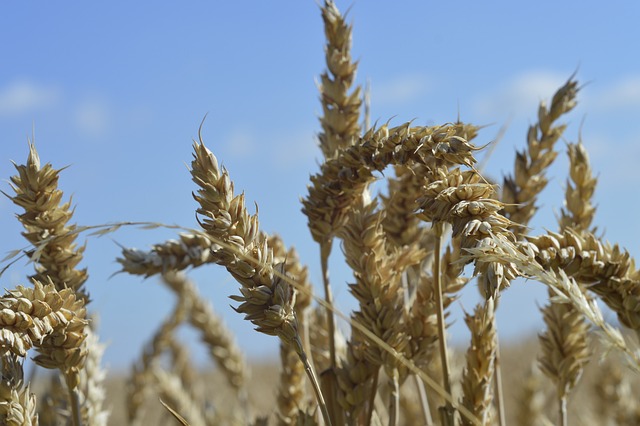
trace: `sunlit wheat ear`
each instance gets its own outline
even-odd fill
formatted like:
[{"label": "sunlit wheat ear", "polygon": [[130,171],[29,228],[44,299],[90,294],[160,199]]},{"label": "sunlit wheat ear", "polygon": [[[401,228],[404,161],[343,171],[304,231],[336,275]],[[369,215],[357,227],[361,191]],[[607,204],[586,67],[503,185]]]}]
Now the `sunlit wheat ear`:
[{"label": "sunlit wheat ear", "polygon": [[295,298],[292,286],[284,278],[285,264],[275,265],[273,255],[273,250],[267,238],[260,233],[257,214],[251,216],[245,207],[243,195],[235,196],[233,192],[233,185],[226,171],[220,171],[216,157],[204,145],[201,140],[194,144],[194,158],[191,171],[193,180],[200,188],[193,196],[199,204],[197,211],[199,224],[211,237],[224,243],[218,263],[226,268],[241,285],[241,296],[230,297],[241,304],[234,309],[255,325],[257,331],[279,337],[283,342],[292,346],[300,358],[311,381],[325,421],[331,423],[316,377],[312,370],[300,336],[295,310]]},{"label": "sunlit wheat ear", "polygon": [[500,200],[505,204],[505,215],[517,225],[511,226],[512,232],[519,234],[526,231],[526,226],[538,208],[536,204],[537,197],[547,184],[546,171],[558,154],[554,150],[555,144],[565,130],[566,125],[554,125],[559,118],[570,111],[575,107],[578,88],[577,83],[572,76],[554,95],[548,108],[543,101],[539,107],[537,124],[530,127],[527,136],[527,146],[525,150],[517,152],[514,168],[514,176],[505,176]]},{"label": "sunlit wheat ear", "polygon": [[[509,228],[513,223],[499,213],[505,205],[494,199],[495,188],[491,185],[484,183],[482,177],[474,170],[461,171],[458,167],[448,171],[440,169],[431,182],[427,181],[422,197],[418,201],[420,208],[418,216],[424,220],[437,223],[444,222],[451,224],[454,237],[461,236],[461,249],[466,250],[473,248],[490,247],[493,243],[490,235],[499,235],[510,240],[515,239]],[[508,286],[518,273],[514,265],[509,262],[502,263],[485,261],[481,256],[475,259],[474,274],[483,279],[478,283],[486,298],[495,298],[500,290]]]},{"label": "sunlit wheat ear", "polygon": [[303,199],[303,213],[307,216],[310,230],[315,241],[322,243],[329,236],[333,236],[346,222],[350,206],[361,197],[366,187],[376,179],[373,172],[383,170],[390,165],[410,164],[414,162],[424,164],[433,168],[439,162],[443,164],[465,164],[471,166],[476,162],[472,153],[479,149],[458,134],[465,128],[460,125],[448,125],[429,127],[411,127],[409,122],[398,127],[390,128],[385,125],[379,128],[371,129],[359,139],[355,145],[340,151],[336,158],[326,160],[322,165],[319,173],[312,176],[307,197]]},{"label": "sunlit wheat ear", "polygon": [[234,195],[232,183],[227,172],[219,170],[217,158],[200,142],[194,144],[194,159],[192,163],[192,172],[193,180],[200,188],[193,196],[200,205],[197,211],[200,223],[204,230],[215,239],[219,239],[234,250],[230,251],[223,247],[218,263],[224,266],[241,285],[241,296],[232,296],[240,305],[235,309],[256,325],[258,331],[271,335],[277,335],[289,343],[298,336],[297,323],[293,306],[294,302],[293,293],[289,285],[274,274],[273,252],[266,238],[259,233],[258,215],[250,215],[245,207],[244,195]]},{"label": "sunlit wheat ear", "polygon": [[544,268],[563,272],[572,277],[578,282],[589,284],[586,288],[599,296],[607,306],[617,313],[620,322],[636,331],[640,331],[640,274],[635,266],[635,262],[628,252],[616,245],[612,246],[599,240],[594,234],[587,232],[577,233],[570,228],[560,233],[549,232],[545,235],[528,238],[535,260]]},{"label": "sunlit wheat ear", "polygon": [[640,372],[640,354],[631,349],[618,329],[605,321],[601,311],[596,302],[585,295],[573,277],[562,269],[556,270],[552,267],[539,263],[536,254],[539,250],[535,244],[523,242],[516,244],[500,236],[493,236],[493,246],[468,249],[465,258],[474,258],[479,256],[489,261],[513,263],[521,273],[546,285],[554,291],[555,295],[553,301],[572,304],[578,311],[599,329],[603,342],[610,348],[614,348],[621,351],[625,355],[630,366]]},{"label": "sunlit wheat ear", "polygon": [[79,371],[83,366],[86,355],[83,345],[85,337],[86,314],[82,300],[77,300],[72,289],[56,290],[52,283],[43,285],[34,280],[34,288],[19,287],[10,291],[0,298],[1,316],[1,339],[4,353],[10,351],[17,355],[25,356],[28,349],[35,346],[39,353],[34,359],[37,364],[46,368],[59,369],[63,374],[70,389],[77,387],[79,378]]},{"label": "sunlit wheat ear", "polygon": [[35,247],[28,254],[34,265],[37,273],[30,278],[43,282],[50,279],[59,291],[67,287],[72,289],[87,303],[90,298],[83,285],[87,278],[86,269],[79,270],[75,268],[83,258],[84,247],[77,247],[75,241],[77,234],[73,232],[77,226],[68,223],[74,213],[70,202],[62,203],[63,192],[58,188],[59,170],[54,169],[49,162],[42,167],[35,147],[31,142],[28,146],[30,150],[26,165],[14,165],[19,175],[11,176],[11,186],[15,193],[13,197],[6,195],[16,204],[26,211],[17,216],[25,229],[23,236]]},{"label": "sunlit wheat ear", "polygon": [[181,233],[178,240],[169,240],[163,243],[153,245],[151,249],[147,251],[122,247],[122,256],[116,259],[121,266],[123,272],[135,275],[143,275],[147,277],[172,271],[180,271],[192,267],[196,267],[210,263],[216,263],[216,254],[220,248],[203,232],[197,233]]}]

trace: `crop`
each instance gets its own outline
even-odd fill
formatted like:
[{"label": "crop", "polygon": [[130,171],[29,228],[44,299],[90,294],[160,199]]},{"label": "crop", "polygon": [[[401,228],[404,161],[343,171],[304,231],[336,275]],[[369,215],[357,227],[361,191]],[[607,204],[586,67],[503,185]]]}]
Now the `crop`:
[{"label": "crop", "polygon": [[[538,197],[548,184],[546,172],[558,155],[557,145],[567,127],[560,121],[575,107],[580,87],[572,75],[547,103],[540,104],[536,123],[528,129],[525,146],[517,152],[512,173],[492,182],[478,166],[477,156],[485,147],[473,143],[481,128],[458,121],[425,127],[409,123],[368,126],[364,91],[354,83],[357,66],[351,56],[351,29],[332,1],[326,0],[321,10],[326,39],[326,67],[318,82],[322,109],[318,139],[323,158],[301,202],[313,241],[319,246],[322,281],[318,294],[297,251],[261,229],[257,211],[252,213],[250,195],[235,190],[231,172],[223,168],[198,131],[190,167],[197,229],[186,228],[174,239],[158,243],[146,250],[124,247],[118,260],[120,272],[147,277],[158,276],[175,295],[175,306],[143,349],[128,381],[125,418],[132,424],[150,424],[153,414],[145,412],[151,404],[182,424],[398,425],[403,424],[482,425],[507,424],[507,408],[519,424],[567,424],[585,421],[569,404],[601,404],[600,416],[611,424],[638,424],[640,407],[632,396],[633,383],[640,368],[637,339],[640,335],[640,275],[629,252],[597,235],[593,197],[597,181],[582,143],[567,143],[569,167],[565,201],[555,230],[530,236],[528,224],[539,209]],[[89,231],[109,233],[125,224],[86,227],[72,224],[73,208],[58,185],[61,170],[41,163],[35,145],[30,143],[26,164],[16,164],[7,195],[20,210],[18,217],[30,246],[24,253],[36,268],[28,284],[7,291],[0,299],[0,419],[7,425],[50,424],[105,425],[111,413],[106,398],[106,373],[99,364],[103,348],[92,326],[93,305],[84,285],[89,276],[88,268],[80,269],[84,248],[76,244],[78,234]],[[233,309],[263,333],[280,340],[280,364],[272,398],[268,390],[250,397],[250,371],[230,332],[187,276],[190,269],[223,266],[237,283]],[[505,370],[495,315],[501,304],[501,295],[518,277],[538,281],[548,287],[549,300],[540,310],[546,329],[540,336],[536,367],[525,371]],[[174,332],[184,323],[195,329],[218,367],[218,384],[226,393],[208,391]],[[447,343],[448,310],[464,287],[478,286],[483,300],[464,316],[472,337],[463,355]],[[358,304],[354,311],[345,315],[334,306],[328,260],[338,241],[354,278],[348,287]],[[25,356],[35,353],[34,364],[58,372],[37,394],[23,374]],[[582,380],[588,365],[599,354],[603,358],[602,377],[589,383]],[[619,324],[604,320],[599,302],[616,314]],[[549,398],[540,375],[545,375],[555,391]],[[591,389],[589,395],[570,401],[580,388]],[[337,318],[349,324],[346,336],[341,333]],[[527,380],[504,380],[518,373]],[[261,403],[272,404],[268,410],[255,408]]]}]

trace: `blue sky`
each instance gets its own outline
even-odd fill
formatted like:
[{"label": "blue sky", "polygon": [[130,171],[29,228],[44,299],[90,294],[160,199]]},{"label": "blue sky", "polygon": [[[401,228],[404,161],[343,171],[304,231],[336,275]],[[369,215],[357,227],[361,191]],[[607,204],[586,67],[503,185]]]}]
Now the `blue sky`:
[{"label": "blue sky", "polygon": [[[322,21],[316,1],[164,2],[65,2],[7,2],[0,4],[0,144],[0,176],[6,180],[14,173],[10,160],[25,162],[32,128],[42,160],[60,167],[68,165],[59,184],[76,206],[75,221],[83,226],[116,221],[151,221],[195,227],[193,186],[186,165],[191,161],[191,143],[205,114],[204,140],[234,178],[236,189],[258,204],[264,231],[280,233],[288,244],[296,246],[316,283],[320,282],[317,247],[312,243],[298,199],[305,195],[309,174],[317,172],[320,153],[315,140],[321,110],[315,81],[324,68]],[[504,122],[511,124],[487,165],[487,174],[497,178],[512,168],[514,150],[524,145],[527,126],[535,121],[538,101],[546,99],[577,69],[578,80],[587,84],[579,94],[580,105],[568,118],[567,141],[576,141],[580,130],[599,180],[596,222],[607,238],[638,256],[640,228],[635,225],[640,179],[635,169],[640,153],[640,58],[631,50],[640,36],[636,23],[640,8],[635,2],[413,2],[337,2],[354,25],[353,54],[359,60],[358,83],[371,82],[372,119],[397,124],[413,119],[418,124],[434,124],[461,119],[478,124],[492,124],[479,134],[478,145],[492,140]],[[143,248],[174,236],[176,231],[125,229],[107,237],[88,239],[84,265],[89,267],[93,309],[100,312],[100,335],[109,345],[104,358],[113,368],[127,368],[172,306],[174,297],[155,280],[111,274],[117,270],[118,243]],[[253,332],[250,325],[228,307],[237,284],[221,269],[212,265],[191,274],[237,336],[240,346],[252,357],[276,356],[277,340]],[[504,294],[499,313],[500,330],[506,340],[535,333],[541,326],[537,306],[543,303],[545,291],[540,284],[519,282]],[[541,200],[546,211],[534,220],[535,230],[555,229],[554,212],[561,208],[567,163],[563,153],[550,171],[551,181]],[[0,198],[1,253],[26,245],[14,215],[17,210],[6,198]],[[345,284],[350,278],[336,246],[332,260],[334,290],[339,306],[346,311],[354,305]],[[0,278],[0,285],[6,289],[23,282],[31,267],[21,261]],[[457,319],[462,307],[471,310],[478,292],[470,287],[454,310]],[[457,320],[452,334],[464,337],[464,325]],[[193,334],[185,331],[184,338],[191,342]]]}]

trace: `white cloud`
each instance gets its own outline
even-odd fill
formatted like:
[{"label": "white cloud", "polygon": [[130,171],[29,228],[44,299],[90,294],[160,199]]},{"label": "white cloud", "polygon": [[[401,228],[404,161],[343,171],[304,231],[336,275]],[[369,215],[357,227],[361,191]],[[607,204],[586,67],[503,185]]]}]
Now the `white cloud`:
[{"label": "white cloud", "polygon": [[372,104],[381,105],[393,104],[395,105],[405,103],[419,98],[426,94],[430,86],[428,80],[424,75],[414,74],[398,75],[390,80],[382,82],[379,84],[372,83],[371,92]]},{"label": "white cloud", "polygon": [[80,101],[74,109],[74,122],[78,129],[87,136],[94,137],[99,137],[104,135],[108,130],[111,122],[110,109],[106,101],[97,97],[91,97],[84,100]]},{"label": "white cloud", "polygon": [[482,94],[472,102],[472,107],[475,113],[481,118],[494,118],[498,115],[510,114],[518,116],[529,115],[537,110],[537,106],[541,101],[549,99],[561,85],[566,82],[569,76],[564,74],[548,71],[531,70],[521,74],[506,82],[503,86]]},{"label": "white cloud", "polygon": [[234,129],[226,139],[226,150],[227,154],[236,157],[247,157],[255,153],[256,145],[254,138],[246,129]]},{"label": "white cloud", "polygon": [[26,80],[17,80],[0,89],[0,116],[4,116],[29,113],[34,110],[53,106],[60,100],[60,94],[58,88],[52,87],[42,86]]}]

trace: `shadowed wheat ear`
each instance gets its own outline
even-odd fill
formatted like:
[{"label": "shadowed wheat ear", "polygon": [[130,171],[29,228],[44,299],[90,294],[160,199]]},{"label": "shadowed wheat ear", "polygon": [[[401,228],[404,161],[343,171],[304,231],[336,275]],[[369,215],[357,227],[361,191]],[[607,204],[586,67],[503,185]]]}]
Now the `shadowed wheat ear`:
[{"label": "shadowed wheat ear", "polygon": [[566,189],[564,207],[561,211],[561,215],[559,219],[560,229],[572,228],[579,230],[589,230],[593,221],[596,209],[592,202],[592,198],[597,184],[597,180],[593,175],[591,168],[588,154],[583,144],[579,142],[576,144],[567,144],[567,151],[570,162],[570,181],[568,178]]},{"label": "shadowed wheat ear", "polygon": [[[419,217],[429,222],[437,223],[444,222],[451,224],[453,237],[461,236],[461,249],[466,250],[474,248],[491,247],[494,243],[491,237],[496,234],[508,240],[514,240],[513,234],[508,229],[513,223],[498,212],[503,209],[504,204],[494,198],[495,187],[484,182],[478,171],[470,170],[461,171],[458,167],[448,171],[440,169],[431,182],[427,181],[423,195],[418,201],[420,208]],[[474,275],[479,275],[479,285],[486,298],[497,298],[499,290],[508,286],[518,274],[516,267],[510,262],[490,262],[481,257],[473,258],[475,265]]]},{"label": "shadowed wheat ear", "polygon": [[323,110],[323,115],[320,119],[322,130],[318,136],[320,147],[325,158],[334,158],[338,151],[352,145],[361,131],[358,123],[361,113],[361,90],[359,85],[349,93],[355,79],[357,64],[351,59],[352,30],[351,26],[347,24],[332,0],[327,0],[321,9],[326,40],[325,55],[327,70],[322,74],[319,88]]},{"label": "shadowed wheat ear", "polygon": [[[321,81],[319,85],[323,115],[320,119],[321,131],[318,136],[319,144],[325,159],[335,158],[340,151],[354,144],[360,133],[359,120],[361,111],[360,89],[359,85],[350,93],[358,65],[351,60],[352,29],[346,23],[332,0],[326,0],[321,9],[326,41],[325,58],[327,69],[320,77]],[[313,218],[309,216],[309,226],[316,242],[320,244],[320,260],[325,298],[328,306],[333,306],[333,299],[329,276],[328,260],[332,249],[334,234],[330,232],[319,234]],[[333,312],[327,308],[326,315],[327,319],[330,367],[335,370],[337,364],[336,345],[336,330]]]},{"label": "shadowed wheat ear", "polygon": [[34,394],[30,392],[29,385],[24,386],[22,363],[16,355],[11,353],[4,353],[0,359],[0,420],[3,425],[19,426],[24,425],[38,425],[38,416],[36,410],[36,398]]},{"label": "shadowed wheat ear", "polygon": [[[278,387],[277,401],[278,409],[277,414],[280,424],[296,424],[307,405],[306,396],[305,369],[295,350],[291,345],[281,342],[280,347],[281,372]],[[308,279],[308,272],[307,267],[302,265],[297,253],[294,248],[287,249],[282,239],[278,235],[274,235],[269,238],[274,254],[274,261],[285,265],[284,272],[286,276],[295,282],[295,303],[294,307],[298,321],[299,331],[307,351],[312,354],[309,342],[309,336],[310,324],[314,328],[320,325],[316,323],[309,324],[307,320],[308,316],[307,312],[312,300],[313,288]]]},{"label": "shadowed wheat ear", "polygon": [[[579,380],[590,357],[588,335],[589,327],[583,314],[570,303],[552,303],[542,309],[544,321],[547,327],[546,331],[539,336],[542,352],[539,358],[540,369],[556,384],[557,395],[559,406],[559,421],[561,425],[567,425],[567,398]],[[550,290],[550,296],[553,297],[554,292]]]},{"label": "shadowed wheat ear", "polygon": [[[465,314],[465,321],[471,333],[471,342],[466,355],[466,366],[463,373],[462,384],[462,404],[466,407],[484,424],[492,424],[494,415],[492,411],[493,393],[492,387],[495,369],[495,358],[497,349],[494,304],[492,298],[486,302],[477,306],[473,315]],[[465,425],[473,424],[464,417],[461,422]]]},{"label": "shadowed wheat ear", "polygon": [[[352,320],[360,323],[398,352],[403,351],[408,342],[408,336],[404,329],[404,298],[400,282],[402,271],[409,265],[417,264],[425,254],[419,250],[400,250],[392,251],[388,248],[382,225],[383,214],[376,210],[377,205],[375,201],[367,205],[355,206],[346,225],[339,235],[344,242],[343,249],[347,263],[354,272],[355,282],[350,285],[350,290],[359,302],[359,309],[353,313]],[[354,329],[348,349],[350,355],[343,363],[338,375],[339,384],[343,393],[341,404],[354,422],[362,409],[368,419],[373,408],[371,402],[376,391],[379,367],[384,367],[388,377],[397,376],[401,367],[389,353],[382,350]],[[356,375],[353,370],[357,365],[360,370]]]}]

